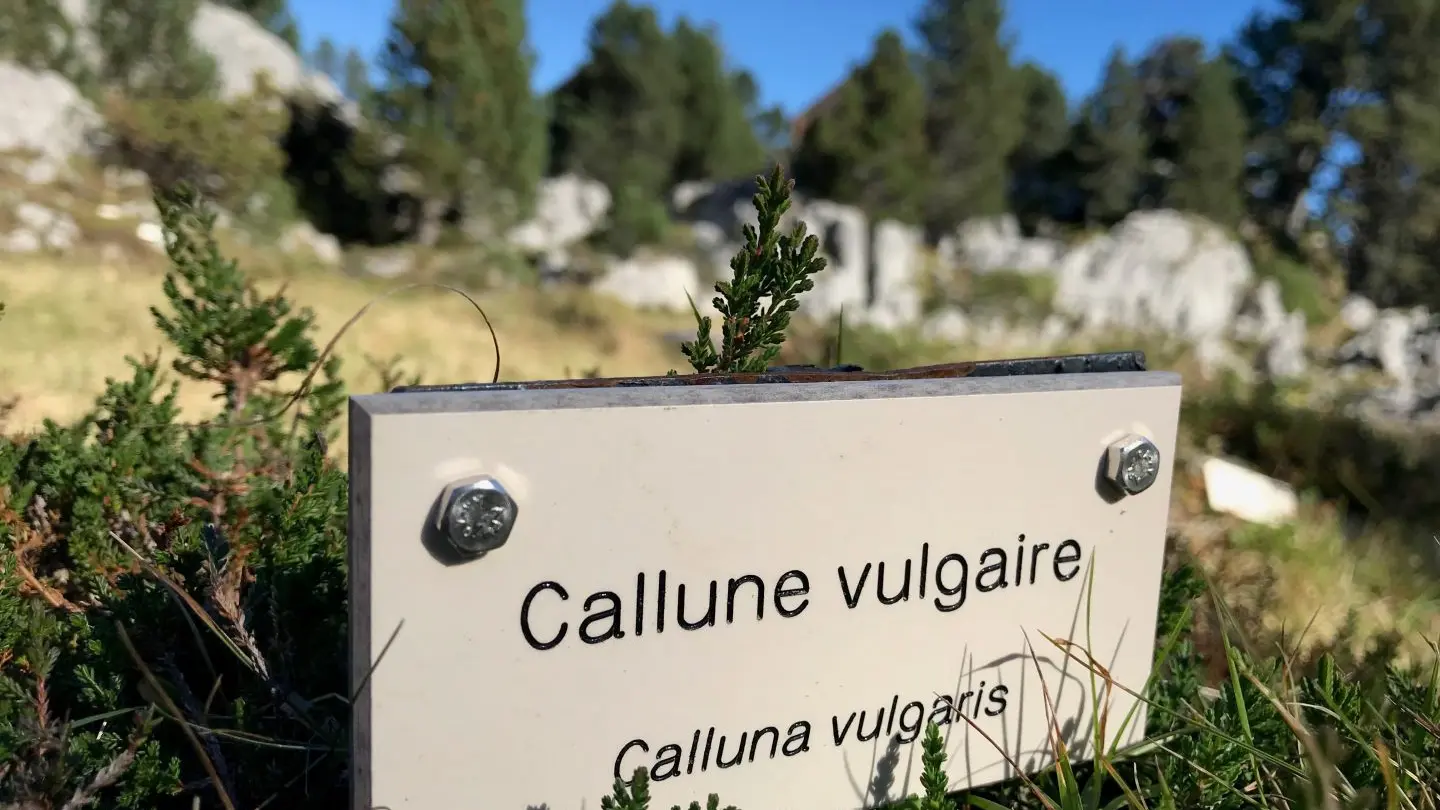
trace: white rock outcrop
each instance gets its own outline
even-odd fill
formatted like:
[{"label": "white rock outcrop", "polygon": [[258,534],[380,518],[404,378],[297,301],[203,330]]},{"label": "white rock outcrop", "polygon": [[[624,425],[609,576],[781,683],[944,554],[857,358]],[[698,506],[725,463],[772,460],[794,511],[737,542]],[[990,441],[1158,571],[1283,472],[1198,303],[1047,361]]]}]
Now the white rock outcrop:
[{"label": "white rock outcrop", "polygon": [[[35,178],[45,178],[72,156],[89,153],[95,128],[101,124],[101,116],[68,79],[56,72],[33,70],[0,60],[0,152],[21,151],[40,153],[33,170]],[[194,41],[215,59],[222,96],[237,97],[253,91],[258,73],[266,73],[272,85],[283,94],[293,96],[304,94],[336,106],[347,120],[358,120],[358,112],[329,78],[307,68],[299,55],[284,41],[238,10],[202,1],[190,30]],[[87,0],[64,0],[61,5],[76,29],[77,45],[81,56],[94,62],[97,57],[93,33],[88,28],[91,10]]]},{"label": "white rock outcrop", "polygon": [[689,307],[691,298],[704,313],[711,308],[707,302],[714,296],[707,296],[695,265],[681,257],[661,255],[639,255],[628,258],[612,260],[605,270],[592,286],[597,292],[614,297],[636,307],[679,310]]},{"label": "white rock outcrop", "polygon": [[309,69],[298,54],[284,40],[260,26],[244,12],[205,1],[200,6],[191,27],[191,36],[196,44],[214,57],[218,69],[221,95],[228,98],[241,97],[253,91],[256,74],[264,72],[275,87],[283,94],[311,93],[320,100],[337,104],[345,103],[343,94],[329,77]]},{"label": "white rock outcrop", "polygon": [[992,218],[979,219],[961,224],[954,233],[941,239],[937,246],[937,257],[946,265],[963,267],[977,273],[1004,271],[1027,273],[1051,273],[1066,249],[1064,244],[1056,239],[1025,237],[1015,216],[1007,215]]},{"label": "white rock outcrop", "polygon": [[543,180],[538,192],[535,215],[508,234],[510,243],[531,253],[551,253],[562,250],[594,233],[603,223],[612,203],[610,191],[603,184],[575,175],[569,174]]},{"label": "white rock outcrop", "polygon": [[1141,330],[1152,329],[1200,343],[1226,336],[1232,326],[1254,273],[1245,249],[1214,226],[1174,211],[1160,210],[1133,213],[1108,234],[1087,240],[1068,251],[1059,263],[1056,306],[1078,317],[1086,329],[1120,328]]},{"label": "white rock outcrop", "polygon": [[[190,34],[195,43],[214,58],[218,69],[221,95],[231,98],[247,94],[253,90],[256,72],[268,73],[271,82],[283,95],[311,92],[320,100],[348,106],[336,84],[323,74],[310,70],[290,45],[240,10],[202,0],[190,28]],[[61,7],[76,30],[78,50],[93,63],[97,57],[95,38],[90,26],[92,11],[89,0],[62,0]]]},{"label": "white rock outcrop", "polygon": [[74,155],[86,153],[89,147],[89,135],[101,122],[101,116],[73,84],[56,72],[31,70],[12,63],[0,62],[0,86],[4,101],[0,105],[0,152],[23,152],[33,155],[37,166],[61,167]]},{"label": "white rock outcrop", "polygon": [[1232,515],[1248,522],[1274,526],[1292,521],[1298,512],[1298,496],[1288,485],[1231,461],[1209,456],[1202,464],[1202,475],[1209,508],[1215,512]]}]

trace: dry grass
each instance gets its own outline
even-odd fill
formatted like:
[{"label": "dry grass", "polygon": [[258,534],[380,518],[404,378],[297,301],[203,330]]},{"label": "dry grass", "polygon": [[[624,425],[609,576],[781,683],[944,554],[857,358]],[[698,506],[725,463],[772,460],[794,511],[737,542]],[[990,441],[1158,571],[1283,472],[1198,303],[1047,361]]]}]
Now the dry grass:
[{"label": "dry grass", "polygon": [[[166,355],[148,308],[165,305],[161,289],[163,263],[157,258],[118,265],[92,260],[5,260],[0,265],[0,300],[7,306],[0,330],[0,393],[20,399],[7,421],[8,429],[29,429],[49,417],[63,422],[86,412],[108,377],[128,377],[127,356]],[[683,358],[664,334],[687,324],[680,316],[635,313],[616,303],[578,291],[563,293],[518,289],[477,295],[501,339],[503,380],[575,377],[598,371],[606,375],[653,374],[681,367]],[[423,289],[401,293],[377,304],[342,337],[336,349],[345,362],[345,379],[354,393],[379,390],[380,373],[368,359],[404,358],[400,367],[430,383],[485,381],[493,375],[493,349],[482,319],[462,298],[446,291]],[[269,267],[260,270],[255,283],[266,292],[285,284],[287,298],[316,312],[317,342],[323,346],[347,320],[372,299],[398,286],[305,269]],[[211,413],[210,392],[197,386],[182,386],[182,407],[192,419]]]},{"label": "dry grass", "polygon": [[[1416,543],[1393,527],[1352,526],[1333,505],[1303,498],[1295,521],[1270,528],[1207,512],[1198,450],[1182,447],[1172,490],[1171,533],[1176,545],[1206,573],[1229,608],[1243,620],[1250,640],[1273,652],[1277,646],[1304,660],[1328,649],[1359,659],[1376,652],[1383,639],[1395,640],[1394,660],[1401,665],[1420,665],[1432,659],[1440,639],[1440,584],[1435,580],[1433,560],[1416,551]],[[1202,614],[1202,624],[1215,618]]]}]

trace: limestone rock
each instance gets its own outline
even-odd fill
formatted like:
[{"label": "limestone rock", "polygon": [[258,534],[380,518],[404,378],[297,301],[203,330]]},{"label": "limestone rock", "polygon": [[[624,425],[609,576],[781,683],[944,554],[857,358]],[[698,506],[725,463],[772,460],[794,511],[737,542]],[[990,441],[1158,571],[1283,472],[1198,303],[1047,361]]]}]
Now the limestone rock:
[{"label": "limestone rock", "polygon": [[513,230],[509,235],[509,242],[520,249],[535,253],[544,253],[566,247],[589,236],[601,226],[609,212],[612,200],[609,190],[601,183],[574,174],[569,174],[544,180],[538,192],[535,215]]},{"label": "limestone rock", "polygon": [[979,219],[961,224],[952,235],[941,240],[937,250],[943,264],[952,267],[963,267],[975,273],[986,273],[1004,270],[1025,273],[1045,273],[1053,271],[1065,247],[1058,240],[1026,237],[1022,233],[1018,222],[1012,214],[996,217]]},{"label": "limestone rock", "polygon": [[380,278],[391,279],[406,275],[414,269],[416,262],[416,257],[412,251],[401,249],[378,251],[365,254],[360,261],[360,270],[363,275]]},{"label": "limestone rock", "polygon": [[1340,318],[1347,328],[1355,332],[1364,331],[1372,326],[1378,316],[1378,309],[1374,303],[1360,295],[1349,295],[1342,304],[1340,312]]},{"label": "limestone rock", "polygon": [[242,11],[204,1],[200,6],[191,27],[191,35],[196,44],[214,57],[219,70],[222,96],[232,99],[253,92],[256,74],[264,71],[278,91],[287,96],[307,93],[321,101],[342,105],[345,101],[342,93],[328,77],[308,69],[299,55],[283,40],[263,27]]},{"label": "limestone rock", "polygon": [[7,253],[31,253],[46,250],[64,252],[74,247],[80,236],[80,231],[72,216],[62,211],[57,211],[30,201],[24,201],[16,207],[14,213],[18,226],[8,234],[0,238],[0,244]]},{"label": "limestone rock", "polygon": [[814,276],[814,288],[801,301],[801,312],[821,318],[834,317],[842,311],[861,315],[869,305],[869,263],[870,251],[868,222],[863,212],[856,208],[821,200],[805,203],[798,214],[806,223],[809,231],[819,237],[822,254],[828,259],[826,268]]},{"label": "limestone rock", "polygon": [[936,313],[925,320],[921,327],[921,334],[924,339],[937,342],[959,342],[965,340],[970,336],[971,328],[970,320],[963,311],[955,308],[948,308]]},{"label": "limestone rock", "polygon": [[307,252],[322,264],[333,267],[341,264],[343,257],[343,251],[338,239],[333,235],[321,233],[306,221],[290,225],[282,235],[278,244],[284,252],[291,253]]},{"label": "limestone rock", "polygon": [[678,256],[656,255],[639,255],[612,261],[593,286],[594,291],[611,296],[637,308],[660,308],[676,310],[688,308],[690,298],[705,311],[708,298],[702,294],[700,276],[694,263]]},{"label": "limestone rock", "polygon": [[89,152],[91,132],[101,123],[101,117],[75,86],[57,72],[31,70],[0,60],[0,88],[4,88],[4,103],[0,105],[0,152],[22,152],[34,155],[41,168],[25,169],[40,174],[51,174],[63,168],[71,156]]},{"label": "limestone rock", "polygon": [[1109,234],[1092,239],[1070,250],[1059,263],[1056,306],[1078,317],[1086,329],[1117,328],[1160,331],[1195,343],[1228,332],[1240,307],[1243,294],[1254,276],[1246,250],[1212,225],[1174,211],[1162,210],[1132,213]]},{"label": "limestone rock", "polygon": [[1262,372],[1274,379],[1284,379],[1298,377],[1306,371],[1307,365],[1305,349],[1308,330],[1304,313],[1296,311],[1285,316],[1282,324],[1268,335],[1269,342],[1265,347],[1261,355]]},{"label": "limestone rock", "polygon": [[[219,74],[222,96],[230,98],[246,95],[253,90],[256,72],[265,72],[276,89],[288,97],[306,93],[319,100],[340,106],[346,114],[355,112],[334,82],[322,74],[309,70],[299,55],[282,39],[266,29],[244,12],[205,0],[200,3],[189,32],[195,43],[214,58]],[[62,0],[61,7],[76,28],[79,51],[93,63],[97,56],[94,34],[89,28],[92,12],[90,0]]]},{"label": "limestone rock", "polygon": [[1292,520],[1298,512],[1298,497],[1288,485],[1230,461],[1211,456],[1202,463],[1202,474],[1209,507],[1213,511],[1238,517],[1249,522],[1270,525],[1278,525]]},{"label": "limestone rock", "polygon": [[923,254],[924,238],[921,229],[890,221],[882,221],[875,225],[870,247],[871,277],[863,320],[877,327],[891,329],[914,323],[918,320],[922,303],[920,291],[915,277],[924,260]]},{"label": "limestone rock", "polygon": [[1234,330],[1237,337],[1250,340],[1265,341],[1270,339],[1287,324],[1287,312],[1284,306],[1278,282],[1272,278],[1267,278],[1257,285],[1245,299],[1237,316]]}]

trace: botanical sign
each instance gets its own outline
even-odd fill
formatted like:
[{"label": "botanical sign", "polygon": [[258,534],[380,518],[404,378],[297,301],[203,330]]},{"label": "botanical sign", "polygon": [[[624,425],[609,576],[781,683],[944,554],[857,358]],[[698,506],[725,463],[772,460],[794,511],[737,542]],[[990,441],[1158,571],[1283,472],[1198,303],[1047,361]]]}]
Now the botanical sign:
[{"label": "botanical sign", "polygon": [[1092,757],[1097,710],[1107,712],[1108,745],[1139,739],[1144,706],[1092,673],[1101,665],[1119,683],[1139,691],[1150,674],[1180,393],[1178,376],[1158,371],[873,382],[409,391],[352,400],[352,630],[354,643],[356,808],[594,809],[615,780],[648,768],[656,808],[715,794],[746,810],[833,810],[876,806],[919,791],[919,739],[932,722],[945,736],[952,787],[994,782],[1050,765],[1058,738],[1076,759]]}]

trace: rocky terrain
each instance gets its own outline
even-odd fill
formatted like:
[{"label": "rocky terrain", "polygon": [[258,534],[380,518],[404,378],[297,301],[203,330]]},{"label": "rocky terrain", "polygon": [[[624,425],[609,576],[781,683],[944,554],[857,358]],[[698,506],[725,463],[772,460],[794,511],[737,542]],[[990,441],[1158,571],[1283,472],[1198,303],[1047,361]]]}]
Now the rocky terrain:
[{"label": "rocky terrain", "polygon": [[[1355,296],[1340,307],[1340,324],[1321,341],[1305,313],[1287,308],[1279,281],[1259,274],[1243,241],[1210,224],[1168,209],[1136,212],[1108,232],[1062,238],[1026,236],[1012,218],[961,223],[932,245],[918,229],[895,222],[872,222],[857,208],[802,197],[791,212],[820,237],[830,265],[806,301],[808,314],[825,319],[843,312],[847,321],[1002,350],[1008,345],[1047,346],[1088,334],[1136,333],[1163,336],[1192,344],[1206,369],[1227,369],[1279,379],[1359,380],[1367,389],[1355,404],[1378,416],[1422,422],[1440,401],[1440,319],[1424,310],[1382,310]],[[92,148],[100,117],[76,89],[60,76],[0,63],[7,101],[0,109],[0,168],[13,181],[0,188],[0,253],[64,253],[83,243],[160,246],[160,233],[143,175],[107,170],[98,198],[53,192]],[[635,306],[686,309],[690,297],[707,307],[710,287],[739,242],[741,225],[753,217],[751,180],[690,184],[673,189],[669,207],[684,234],[680,247],[643,250],[629,258],[596,256],[585,242],[604,222],[611,200],[605,187],[579,176],[561,176],[545,180],[534,217],[507,235],[511,247],[535,263],[547,282],[578,281]],[[237,11],[204,3],[191,34],[215,56],[227,95],[244,94],[262,70],[280,91],[334,105],[346,121],[357,115],[329,80],[310,71],[288,45]],[[932,293],[959,276],[972,280],[1003,276],[1047,293],[1038,312],[1002,306],[971,307]],[[282,234],[279,246],[339,268],[346,255],[338,240],[301,221]],[[360,257],[361,272],[387,277],[403,276],[410,265],[403,250]],[[85,2],[73,0],[66,8],[83,30]]]}]

